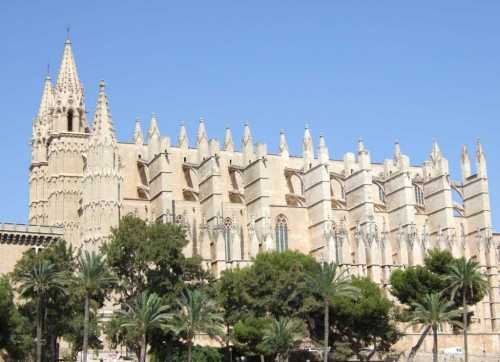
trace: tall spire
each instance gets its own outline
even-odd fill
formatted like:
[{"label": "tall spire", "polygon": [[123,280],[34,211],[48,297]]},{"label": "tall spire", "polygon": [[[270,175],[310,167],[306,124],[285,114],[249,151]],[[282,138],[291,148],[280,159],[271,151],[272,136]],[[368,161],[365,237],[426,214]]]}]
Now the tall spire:
[{"label": "tall spire", "polygon": [[468,149],[465,143],[462,147],[461,156],[461,161],[462,175],[463,181],[466,181],[471,175],[471,164]]},{"label": "tall spire", "polygon": [[435,161],[439,160],[442,156],[440,148],[436,140],[434,140],[433,143],[431,154],[431,160]]},{"label": "tall spire", "polygon": [[245,167],[247,165],[253,160],[254,156],[253,142],[251,133],[250,128],[248,123],[245,123],[243,132],[242,143],[243,162]]},{"label": "tall spire", "polygon": [[185,122],[182,122],[181,125],[178,138],[178,145],[180,149],[187,150],[189,147],[189,140],[185,124]]},{"label": "tall spire", "polygon": [[47,74],[45,78],[44,87],[41,99],[37,116],[38,120],[43,120],[49,113],[50,109],[54,104],[53,92],[51,80],[50,75]]},{"label": "tall spire", "polygon": [[314,154],[313,143],[310,131],[308,125],[306,124],[304,132],[303,145],[303,147],[304,169],[308,169],[311,167],[313,159],[314,159]]},{"label": "tall spire", "polygon": [[198,129],[197,134],[197,138],[198,158],[198,162],[201,162],[207,158],[210,154],[208,141],[208,137],[206,129],[205,122],[203,117],[200,117]]},{"label": "tall spire", "polygon": [[321,164],[327,164],[330,158],[329,156],[329,152],[325,139],[323,135],[320,135],[319,141],[318,152],[318,159]]},{"label": "tall spire", "polygon": [[224,140],[224,149],[225,151],[234,152],[235,147],[234,144],[231,128],[228,126],[226,126]]},{"label": "tall spire", "polygon": [[99,84],[99,91],[97,104],[96,109],[94,116],[93,127],[93,131],[92,136],[95,138],[108,139],[114,141],[116,141],[114,128],[109,107],[108,100],[105,89],[106,86],[104,81],[102,79]]},{"label": "tall spire", "polygon": [[155,156],[161,152],[161,146],[160,133],[157,122],[156,115],[157,114],[153,113],[152,116],[149,129],[148,132],[148,148],[149,156],[150,160],[154,158]]},{"label": "tall spire", "polygon": [[476,149],[477,169],[477,175],[480,177],[487,177],[487,168],[485,154],[481,143],[479,139],[477,139],[476,144]]},{"label": "tall spire", "polygon": [[284,130],[280,130],[279,145],[279,153],[282,157],[287,158],[289,157],[289,151],[285,133]]},{"label": "tall spire", "polygon": [[56,88],[59,92],[63,92],[82,93],[82,87],[79,78],[77,70],[76,64],[73,53],[71,40],[68,37],[65,42],[64,50],[60,68],[56,84]]},{"label": "tall spire", "polygon": [[141,146],[144,144],[144,139],[141,126],[141,122],[139,118],[136,118],[135,124],[134,135],[134,141],[136,145]]}]

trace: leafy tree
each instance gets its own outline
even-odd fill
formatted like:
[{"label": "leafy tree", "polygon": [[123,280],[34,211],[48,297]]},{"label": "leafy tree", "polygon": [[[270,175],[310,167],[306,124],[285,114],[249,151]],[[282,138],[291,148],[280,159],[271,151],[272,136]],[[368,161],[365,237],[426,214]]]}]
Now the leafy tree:
[{"label": "leafy tree", "polygon": [[4,356],[6,360],[23,361],[28,357],[32,343],[30,332],[27,319],[22,316],[14,302],[14,292],[7,277],[3,275],[0,279],[0,350],[5,351],[6,355]]},{"label": "leafy tree", "polygon": [[133,334],[138,337],[137,343],[140,349],[139,360],[141,362],[145,362],[148,343],[148,336],[154,328],[160,328],[164,326],[168,316],[166,312],[168,310],[168,306],[163,304],[161,298],[154,293],[150,294],[144,292],[133,298],[131,303],[126,303],[126,309],[118,311],[122,318],[120,320],[120,326],[133,331]]},{"label": "leafy tree", "polygon": [[467,338],[468,316],[468,300],[474,300],[474,291],[478,291],[482,294],[486,294],[489,288],[489,284],[486,278],[480,271],[479,263],[471,259],[461,258],[452,262],[448,270],[448,274],[445,278],[445,281],[450,284],[448,288],[452,291],[453,300],[458,292],[462,294],[463,322],[464,352],[465,358],[465,362],[468,362],[468,347]]},{"label": "leafy tree", "polygon": [[82,290],[84,294],[84,318],[83,322],[84,326],[83,333],[83,347],[82,345],[83,362],[87,362],[88,342],[89,336],[90,314],[90,304],[92,299],[98,294],[109,288],[114,280],[108,269],[103,256],[98,254],[94,250],[93,252],[85,251],[78,258],[77,263],[78,267],[75,275],[71,277],[76,286]]},{"label": "leafy tree", "polygon": [[[187,243],[184,230],[176,224],[166,224],[158,223],[150,224],[130,214],[121,219],[118,228],[113,230],[110,241],[103,246],[102,251],[106,256],[106,260],[112,272],[117,278],[117,282],[114,287],[118,300],[125,309],[135,296],[143,292],[154,293],[160,297],[164,305],[175,306],[179,295],[188,285],[192,287],[207,286],[213,279],[209,273],[203,270],[200,257],[186,258],[182,252]],[[174,339],[173,332],[156,327],[150,334],[149,341],[152,351],[161,358],[170,354]],[[137,349],[134,331],[122,329],[116,320],[106,325],[106,334],[115,342],[126,343],[130,348]]]},{"label": "leafy tree", "polygon": [[323,264],[318,264],[314,271],[309,277],[311,284],[316,292],[319,294],[323,302],[324,314],[324,361],[328,362],[328,351],[326,350],[329,346],[330,322],[330,308],[333,298],[347,298],[356,299],[359,295],[359,289],[353,286],[346,270],[341,271],[336,263],[321,263]]},{"label": "leafy tree", "polygon": [[63,284],[60,273],[57,272],[55,265],[47,260],[39,259],[31,269],[21,272],[16,277],[16,281],[19,285],[20,295],[25,298],[33,298],[36,303],[36,362],[42,362],[42,329],[43,317],[49,292],[53,289],[58,289],[62,292],[64,292]]},{"label": "leafy tree", "polygon": [[414,308],[411,314],[411,324],[422,324],[429,327],[433,333],[433,361],[438,362],[438,329],[445,323],[461,326],[461,323],[455,319],[462,314],[460,310],[456,309],[454,302],[444,298],[440,293],[426,294],[420,303],[414,303]]},{"label": "leafy tree", "polygon": [[296,347],[302,340],[305,336],[305,327],[303,322],[298,319],[293,319],[282,317],[281,318],[272,320],[270,324],[263,330],[263,344],[268,351],[276,355],[278,362],[288,361],[289,355],[292,349]]},{"label": "leafy tree", "polygon": [[[335,346],[339,343],[345,347],[348,347],[357,358],[362,361],[368,361],[377,353],[385,353],[389,352],[392,346],[400,339],[401,335],[393,321],[394,304],[385,297],[381,289],[372,281],[367,278],[354,278],[351,285],[358,290],[358,298],[354,299],[349,295],[339,295],[332,298],[332,311],[335,315],[335,330],[334,337],[336,341]],[[373,348],[368,354],[364,353],[369,346]]]},{"label": "leafy tree", "polygon": [[264,355],[268,352],[263,344],[263,336],[262,331],[269,327],[270,322],[269,319],[252,317],[248,317],[239,321],[234,324],[234,338],[236,347],[247,355]]},{"label": "leafy tree", "polygon": [[187,361],[192,362],[192,353],[193,341],[196,334],[204,333],[213,338],[217,338],[223,334],[223,318],[217,307],[216,303],[205,293],[199,290],[194,290],[186,289],[179,300],[178,305],[179,310],[172,314],[169,320],[169,326],[176,334],[180,336],[186,341],[188,349]]}]

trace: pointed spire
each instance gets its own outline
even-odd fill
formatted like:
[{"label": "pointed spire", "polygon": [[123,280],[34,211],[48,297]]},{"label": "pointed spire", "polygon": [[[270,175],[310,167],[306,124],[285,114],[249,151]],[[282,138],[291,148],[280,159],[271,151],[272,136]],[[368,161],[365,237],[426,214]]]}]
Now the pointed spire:
[{"label": "pointed spire", "polygon": [[479,177],[487,177],[487,168],[485,154],[481,143],[479,139],[477,139],[476,144],[476,148],[477,168],[477,173]]},{"label": "pointed spire", "polygon": [[144,139],[142,131],[141,122],[139,118],[136,118],[135,124],[134,135],[134,140],[136,145],[141,146],[144,144]]},{"label": "pointed spire", "polygon": [[103,139],[107,137],[111,140],[115,140],[115,134],[107,97],[105,89],[105,83],[102,79],[99,84],[99,91],[97,104],[96,109],[94,116],[93,127],[93,137]]},{"label": "pointed spire", "polygon": [[399,140],[396,140],[394,146],[394,160],[398,161],[401,159],[402,153],[401,155],[401,150]]},{"label": "pointed spire", "polygon": [[197,138],[198,158],[198,162],[202,163],[201,162],[206,159],[210,156],[208,137],[203,117],[200,117],[198,129],[197,134]]},{"label": "pointed spire", "polygon": [[248,123],[245,123],[243,132],[242,143],[243,162],[244,166],[248,165],[254,158],[254,155],[253,142],[251,133],[250,128]]},{"label": "pointed spire", "polygon": [[468,149],[466,145],[463,145],[462,147],[461,156],[461,160],[462,176],[464,183],[471,175],[471,164]]},{"label": "pointed spire", "polygon": [[56,89],[61,92],[69,92],[82,93],[82,89],[77,70],[76,64],[73,53],[72,48],[72,44],[68,36],[65,42],[64,50],[60,68],[56,84]]},{"label": "pointed spire", "polygon": [[44,87],[40,103],[38,112],[37,117],[41,120],[46,116],[49,114],[50,108],[54,106],[53,92],[51,80],[50,75],[46,74],[48,75],[45,78]]},{"label": "pointed spire", "polygon": [[321,164],[327,164],[330,158],[329,155],[328,147],[327,147],[325,139],[323,135],[320,135],[319,141],[318,152],[318,159]]},{"label": "pointed spire", "polygon": [[181,125],[178,138],[178,145],[180,149],[187,150],[189,147],[189,140],[185,124],[185,122],[181,122]]},{"label": "pointed spire", "polygon": [[440,148],[436,140],[434,140],[433,143],[431,154],[431,158],[434,162],[435,161],[439,160],[442,156]]},{"label": "pointed spire", "polygon": [[311,168],[312,162],[314,159],[314,154],[313,143],[310,131],[308,125],[306,124],[305,126],[303,142],[303,151],[304,165],[304,169],[308,169]]},{"label": "pointed spire", "polygon": [[234,152],[235,147],[232,135],[232,132],[229,126],[226,126],[224,140],[224,149],[225,151]]},{"label": "pointed spire", "polygon": [[358,162],[361,169],[369,169],[370,167],[371,162],[369,152],[366,150],[363,139],[359,138],[361,139],[358,139]]},{"label": "pointed spire", "polygon": [[160,131],[157,122],[156,114],[153,112],[148,133],[148,149],[150,161],[152,159],[161,152],[161,146]]},{"label": "pointed spire", "polygon": [[205,140],[208,142],[208,138],[206,129],[205,122],[203,117],[200,117],[199,122],[199,124],[197,134],[197,143],[199,144]]},{"label": "pointed spire", "polygon": [[156,114],[154,113],[152,113],[152,117],[150,122],[150,126],[148,132],[149,139],[150,138],[155,134],[159,136],[160,136],[160,133],[159,128],[157,122]]},{"label": "pointed spire", "polygon": [[289,157],[289,153],[288,146],[285,133],[283,129],[281,131],[280,129],[279,146],[279,153],[282,157],[287,158]]}]

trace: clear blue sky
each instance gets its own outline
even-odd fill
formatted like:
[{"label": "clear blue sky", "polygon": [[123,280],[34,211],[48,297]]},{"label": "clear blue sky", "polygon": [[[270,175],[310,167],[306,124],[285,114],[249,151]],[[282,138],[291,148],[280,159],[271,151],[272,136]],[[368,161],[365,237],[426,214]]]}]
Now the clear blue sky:
[{"label": "clear blue sky", "polygon": [[99,78],[106,79],[112,112],[120,140],[131,139],[136,115],[142,118],[146,129],[152,112],[157,112],[161,133],[176,139],[180,120],[186,120],[193,140],[198,118],[204,116],[208,125],[209,136],[221,138],[226,124],[231,125],[239,141],[244,121],[250,120],[255,140],[267,141],[270,150],[275,152],[280,128],[285,129],[293,153],[300,153],[304,123],[310,124],[316,143],[320,133],[324,134],[334,159],[354,149],[357,138],[362,136],[375,161],[392,157],[393,140],[400,139],[403,151],[418,165],[428,157],[433,139],[437,139],[452,168],[452,177],[460,179],[459,160],[462,142],[473,148],[476,137],[482,139],[488,161],[494,224],[500,226],[500,20],[500,1],[208,1],[107,1],[1,1],[0,6],[0,105],[1,124],[0,161],[2,171],[0,193],[0,222],[26,222],[31,123],[37,109],[47,65],[51,65],[53,78],[59,65],[67,25],[71,25],[71,36],[81,79],[85,85],[88,111],[93,114]]}]

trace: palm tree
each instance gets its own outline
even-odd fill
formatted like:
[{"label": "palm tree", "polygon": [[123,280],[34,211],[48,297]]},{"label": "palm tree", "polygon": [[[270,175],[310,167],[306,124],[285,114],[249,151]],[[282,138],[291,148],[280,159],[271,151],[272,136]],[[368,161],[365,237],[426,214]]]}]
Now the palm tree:
[{"label": "palm tree", "polygon": [[201,333],[205,333],[213,338],[217,338],[223,335],[224,331],[223,318],[214,300],[210,298],[207,294],[199,290],[192,290],[186,289],[178,301],[179,312],[171,315],[169,319],[169,327],[177,334],[186,340],[188,349],[188,362],[192,362],[192,353],[193,341],[196,334]]},{"label": "palm tree", "polygon": [[433,293],[424,295],[421,303],[413,303],[414,309],[411,315],[410,325],[421,324],[432,329],[433,335],[433,361],[438,362],[438,329],[445,323],[459,326],[463,325],[455,319],[460,316],[461,312],[459,309],[455,309],[453,301],[445,300],[440,293]]},{"label": "palm tree", "polygon": [[42,318],[43,318],[46,299],[50,290],[54,288],[58,289],[64,292],[63,279],[60,274],[55,268],[54,264],[39,257],[32,269],[23,271],[16,278],[16,282],[19,282],[21,296],[35,299],[36,303],[36,362],[41,362],[42,356]]},{"label": "palm tree", "polygon": [[301,320],[282,317],[277,320],[273,319],[269,325],[264,330],[262,343],[269,351],[276,354],[278,362],[288,361],[288,357],[291,350],[299,344],[305,335],[303,322]]},{"label": "palm tree", "polygon": [[153,328],[160,328],[164,327],[168,316],[167,312],[168,306],[163,304],[160,297],[154,293],[150,294],[144,292],[136,297],[130,302],[125,304],[125,309],[119,311],[121,318],[121,326],[133,331],[134,334],[139,336],[140,356],[139,362],[145,362],[148,342],[148,335]]},{"label": "palm tree", "polygon": [[467,320],[468,312],[467,296],[469,295],[473,297],[475,291],[482,294],[487,294],[489,287],[488,281],[481,272],[480,269],[479,263],[471,259],[460,258],[451,265],[449,272],[445,279],[449,283],[449,287],[452,291],[452,299],[454,299],[456,293],[460,291],[462,295],[463,323],[464,353],[464,361],[468,362],[468,345],[467,336],[468,318]]},{"label": "palm tree", "polygon": [[329,334],[330,328],[330,308],[333,298],[338,297],[346,297],[355,299],[359,296],[360,290],[351,284],[351,279],[347,273],[347,270],[340,270],[338,264],[334,263],[322,263],[317,268],[309,277],[310,282],[315,290],[321,297],[323,301],[324,306],[324,362],[328,361]]},{"label": "palm tree", "polygon": [[89,325],[90,301],[97,293],[110,286],[114,279],[108,269],[103,256],[98,254],[94,251],[90,252],[86,251],[77,259],[78,268],[73,281],[85,292],[84,315],[84,331],[83,336],[82,361],[87,362]]}]

